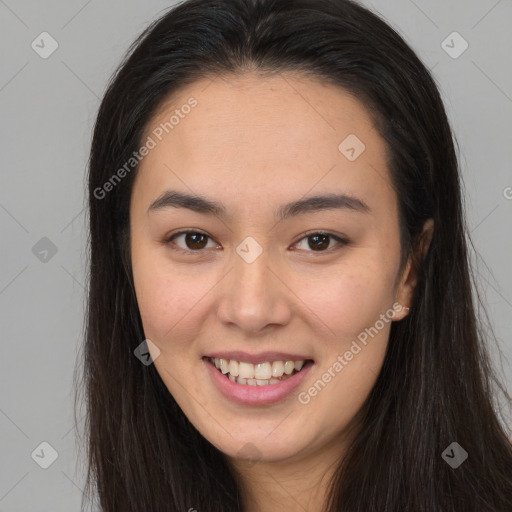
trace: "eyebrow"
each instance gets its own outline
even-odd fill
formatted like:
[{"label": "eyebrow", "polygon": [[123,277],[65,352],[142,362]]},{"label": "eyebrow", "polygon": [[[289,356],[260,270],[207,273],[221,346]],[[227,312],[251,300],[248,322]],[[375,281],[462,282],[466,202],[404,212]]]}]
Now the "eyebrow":
[{"label": "eyebrow", "polygon": [[[303,214],[325,210],[342,209],[365,213],[371,213],[369,206],[363,200],[347,194],[328,194],[313,196],[288,203],[281,206],[276,213],[276,217],[280,220],[284,220],[288,218]],[[185,208],[201,214],[215,215],[221,217],[227,217],[228,210],[224,204],[201,196],[193,195],[176,191],[168,190],[163,193],[159,198],[152,202],[148,209],[148,213],[157,211],[172,207],[177,208]]]}]

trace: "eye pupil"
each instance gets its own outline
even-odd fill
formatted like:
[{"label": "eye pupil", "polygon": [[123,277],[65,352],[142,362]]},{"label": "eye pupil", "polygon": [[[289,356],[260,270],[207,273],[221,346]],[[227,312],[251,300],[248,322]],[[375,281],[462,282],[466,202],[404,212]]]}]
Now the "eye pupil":
[{"label": "eye pupil", "polygon": [[[327,248],[329,245],[329,235],[320,234],[316,234],[308,237],[309,240],[314,240],[313,245],[311,243],[308,244],[310,248],[314,250],[323,249]],[[315,245],[319,240],[320,239],[324,240],[319,244],[321,245]]]},{"label": "eye pupil", "polygon": [[202,238],[204,242],[207,238],[207,236],[203,234],[199,233],[187,233],[185,237],[186,245],[191,249],[201,249],[205,246],[200,244],[202,243],[197,241],[197,237]]}]

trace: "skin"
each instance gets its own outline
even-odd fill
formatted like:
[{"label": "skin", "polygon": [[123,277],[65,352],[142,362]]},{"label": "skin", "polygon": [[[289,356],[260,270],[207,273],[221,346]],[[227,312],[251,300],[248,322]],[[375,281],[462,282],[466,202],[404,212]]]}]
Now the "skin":
[{"label": "skin", "polygon": [[[145,334],[161,351],[153,363],[170,392],[199,432],[227,456],[240,477],[246,511],[295,510],[322,510],[328,479],[357,428],[356,415],[374,384],[384,358],[391,325],[390,320],[307,405],[297,401],[298,392],[308,390],[348,349],[360,333],[372,326],[396,303],[409,306],[417,279],[410,261],[400,270],[400,246],[397,201],[385,163],[387,149],[363,105],[342,89],[293,73],[265,77],[249,72],[242,75],[202,79],[182,90],[163,105],[147,127],[146,136],[192,96],[199,102],[142,160],[134,183],[130,211],[131,249],[134,283]],[[279,402],[265,406],[244,406],[230,402],[214,386],[202,360],[206,352],[237,349],[252,353],[273,350],[309,355],[316,362],[300,389]],[[370,213],[346,209],[317,211],[278,221],[273,213],[282,204],[313,195],[333,192],[351,194],[367,203]],[[230,215],[226,218],[171,207],[148,213],[148,206],[169,189],[200,195],[225,204]],[[356,160],[350,161],[337,148],[349,134],[356,134],[367,148]],[[249,235],[261,246],[263,253],[250,265],[236,253],[237,246]],[[317,250],[304,233],[320,229],[349,239],[346,245],[327,238],[328,248]],[[171,234],[190,228],[209,235],[197,256],[184,235],[166,243]],[[400,321],[408,312],[400,307],[392,321]],[[425,232],[430,237],[433,224],[426,223]]]}]

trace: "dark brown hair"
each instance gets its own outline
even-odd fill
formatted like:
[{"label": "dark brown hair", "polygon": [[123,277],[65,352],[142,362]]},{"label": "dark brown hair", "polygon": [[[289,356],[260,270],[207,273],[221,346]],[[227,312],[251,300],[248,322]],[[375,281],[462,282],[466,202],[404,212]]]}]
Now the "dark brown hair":
[{"label": "dark brown hair", "polygon": [[[81,389],[85,392],[88,476],[85,494],[93,502],[95,490],[103,512],[220,511],[241,511],[239,483],[225,455],[202,437],[178,406],[153,365],[145,366],[134,356],[134,349],[145,339],[132,280],[129,252],[129,203],[136,167],[105,194],[97,192],[141,145],[143,132],[160,105],[172,94],[200,78],[257,70],[263,74],[299,71],[349,91],[366,106],[389,150],[388,166],[399,203],[402,260],[410,255],[425,220],[432,217],[435,227],[431,246],[423,259],[418,261],[419,280],[409,316],[392,324],[387,353],[375,385],[361,409],[362,427],[333,479],[325,510],[329,512],[474,512],[512,510],[512,447],[498,415],[494,395],[497,382],[489,363],[484,341],[492,336],[484,333],[475,305],[458,166],[454,141],[440,95],[431,74],[401,37],[378,16],[350,0],[187,0],[169,10],[136,40],[110,82],[100,107],[94,130],[89,166],[90,270]],[[455,440],[470,454],[467,460],[454,470],[440,454]]]}]

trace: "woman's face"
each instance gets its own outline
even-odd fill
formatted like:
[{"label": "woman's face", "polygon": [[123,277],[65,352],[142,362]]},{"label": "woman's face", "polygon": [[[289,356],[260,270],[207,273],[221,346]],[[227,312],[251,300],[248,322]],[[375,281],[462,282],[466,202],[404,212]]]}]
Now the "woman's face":
[{"label": "woman's face", "polygon": [[[391,323],[404,318],[414,284],[409,265],[399,274],[400,248],[397,200],[386,164],[386,148],[363,105],[339,88],[290,74],[266,78],[250,74],[200,80],[173,97],[149,123],[143,142],[146,146],[133,188],[130,213],[133,277],[145,335],[160,351],[152,350],[157,371],[182,410],[204,437],[232,458],[278,462],[321,452],[343,442],[349,425],[369,393],[383,364]],[[220,371],[209,361],[216,356]]]}]

